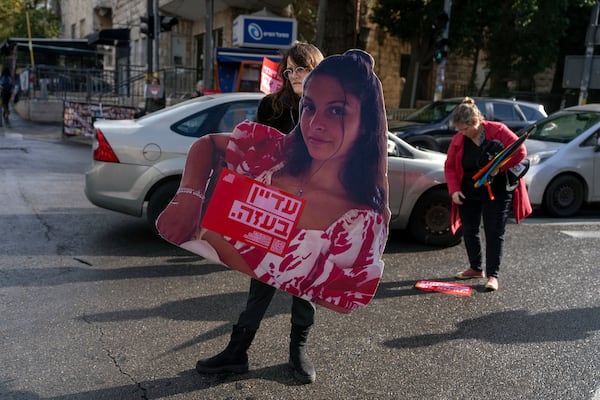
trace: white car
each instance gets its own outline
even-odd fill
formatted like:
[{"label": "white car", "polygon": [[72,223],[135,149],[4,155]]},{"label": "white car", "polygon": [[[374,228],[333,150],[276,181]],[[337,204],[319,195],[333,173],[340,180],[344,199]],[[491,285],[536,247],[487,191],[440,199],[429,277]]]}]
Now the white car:
[{"label": "white car", "polygon": [[[135,216],[142,216],[146,204],[146,217],[153,227],[156,219],[172,198],[179,184],[189,146],[199,137],[213,132],[231,132],[236,125],[246,119],[253,120],[260,100],[264,95],[260,93],[229,93],[204,96],[183,102],[135,120],[99,120],[94,123],[93,161],[86,173],[85,194],[92,203],[100,207]],[[454,245],[460,241],[460,235],[451,235],[449,221],[450,199],[447,193],[443,172],[444,154],[435,152],[418,150],[389,133],[388,149],[389,159],[390,207],[392,212],[391,229],[409,229],[416,240],[424,243],[441,246]]]},{"label": "white car", "polygon": [[534,208],[543,208],[553,216],[566,217],[576,214],[583,204],[600,201],[600,104],[590,104],[566,108],[535,123],[526,129],[531,134],[525,142],[531,167],[524,177],[531,203]]}]

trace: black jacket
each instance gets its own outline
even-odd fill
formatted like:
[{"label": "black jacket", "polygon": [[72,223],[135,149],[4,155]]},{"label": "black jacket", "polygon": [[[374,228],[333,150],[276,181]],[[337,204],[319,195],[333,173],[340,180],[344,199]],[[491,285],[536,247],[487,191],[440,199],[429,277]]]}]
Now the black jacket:
[{"label": "black jacket", "polygon": [[284,99],[284,104],[283,111],[276,115],[273,109],[273,103],[274,99],[272,94],[271,94],[264,97],[259,104],[256,118],[256,122],[273,127],[286,134],[290,132],[298,122],[298,115],[299,115],[297,107],[292,107],[291,102],[296,100],[296,106],[300,100],[299,96],[294,96],[295,98],[288,102],[288,99]]}]

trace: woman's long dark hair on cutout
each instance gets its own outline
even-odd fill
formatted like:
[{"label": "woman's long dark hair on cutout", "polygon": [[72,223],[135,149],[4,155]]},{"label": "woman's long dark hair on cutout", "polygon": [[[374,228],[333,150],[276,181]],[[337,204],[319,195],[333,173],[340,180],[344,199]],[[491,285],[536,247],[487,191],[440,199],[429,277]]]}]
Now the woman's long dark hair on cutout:
[{"label": "woman's long dark hair on cutout", "polygon": [[[359,204],[367,205],[377,211],[383,212],[387,207],[387,184],[386,180],[387,164],[387,124],[383,94],[380,81],[373,71],[374,61],[369,54],[361,50],[347,50],[344,54],[326,57],[308,76],[304,82],[305,88],[309,85],[312,78],[319,75],[327,75],[337,80],[345,91],[359,99],[361,107],[359,136],[351,149],[347,158],[346,164],[341,173],[340,179],[353,201]],[[297,176],[309,167],[311,159],[303,139],[300,124],[294,129],[293,140],[288,150],[286,167],[290,174]]]}]

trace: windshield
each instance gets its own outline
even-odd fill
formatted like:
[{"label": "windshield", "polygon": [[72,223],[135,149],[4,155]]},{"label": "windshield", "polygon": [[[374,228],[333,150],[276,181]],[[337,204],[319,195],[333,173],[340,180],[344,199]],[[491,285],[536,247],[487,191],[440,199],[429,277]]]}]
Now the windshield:
[{"label": "windshield", "polygon": [[459,103],[457,102],[449,102],[445,101],[443,102],[435,102],[428,105],[415,111],[407,116],[404,120],[406,121],[424,123],[436,123],[440,122],[448,116],[454,109]]},{"label": "windshield", "polygon": [[540,123],[533,126],[529,138],[544,141],[562,143],[568,143],[595,124],[600,121],[600,113],[594,112],[569,112],[556,115],[545,120]]}]

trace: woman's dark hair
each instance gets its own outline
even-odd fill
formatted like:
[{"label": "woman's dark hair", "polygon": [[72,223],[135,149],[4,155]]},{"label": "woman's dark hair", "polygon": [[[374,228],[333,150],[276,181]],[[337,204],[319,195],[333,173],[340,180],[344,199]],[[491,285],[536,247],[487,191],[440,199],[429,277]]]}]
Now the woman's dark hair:
[{"label": "woman's dark hair", "polygon": [[[361,50],[352,49],[347,51],[341,55],[333,55],[326,58],[317,66],[305,80],[304,85],[306,89],[314,76],[325,75],[335,78],[346,92],[358,98],[361,104],[359,136],[350,151],[340,179],[353,200],[359,204],[367,205],[378,211],[383,212],[387,206],[387,184],[386,180],[387,162],[387,122],[382,89],[380,81],[373,71],[374,61],[369,54]],[[297,176],[306,170],[312,161],[303,139],[300,124],[294,129],[293,139],[289,148],[288,161],[286,167],[290,174]]]},{"label": "woman's dark hair", "polygon": [[287,59],[291,58],[295,65],[307,68],[308,71],[312,71],[323,59],[321,51],[315,46],[311,44],[302,42],[296,42],[283,54],[278,66],[278,73],[284,83],[277,91],[272,94],[273,98],[272,105],[274,118],[278,118],[289,109],[298,110],[300,97],[294,92],[291,84],[288,79],[284,77],[283,71],[287,68]]}]

